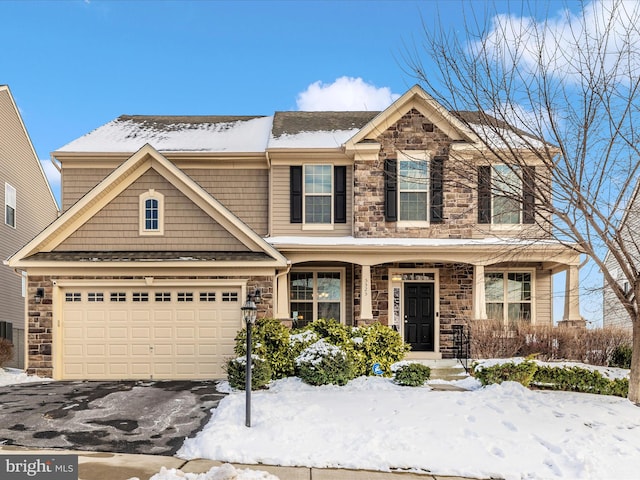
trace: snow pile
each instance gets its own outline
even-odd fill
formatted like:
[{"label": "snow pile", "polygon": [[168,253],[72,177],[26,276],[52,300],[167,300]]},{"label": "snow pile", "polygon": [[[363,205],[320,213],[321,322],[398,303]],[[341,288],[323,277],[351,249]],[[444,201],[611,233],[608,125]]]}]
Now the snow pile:
[{"label": "snow pile", "polygon": [[177,455],[185,459],[206,458],[222,461],[249,464],[366,469],[384,471],[407,470],[433,474],[481,478],[528,479],[562,478],[567,479],[637,478],[637,469],[640,462],[640,409],[627,400],[616,397],[564,392],[532,391],[512,382],[480,388],[476,380],[467,379],[451,383],[476,389],[464,392],[436,391],[427,386],[414,388],[397,386],[392,380],[378,377],[359,377],[343,388],[332,385],[313,387],[293,377],[273,382],[269,390],[253,392],[253,427],[244,427],[245,392],[233,392],[220,402],[207,426],[194,438],[187,439]]},{"label": "snow pile", "polygon": [[40,377],[36,375],[27,375],[24,371],[16,369],[10,368],[0,368],[0,386],[3,386],[21,383],[36,382],[40,382],[51,381],[52,379],[44,377]]},{"label": "snow pile", "polygon": [[[229,464],[224,464],[219,467],[212,467],[209,471],[200,474],[192,473],[186,473],[178,469],[173,468],[169,469],[162,467],[159,473],[152,476],[149,480],[278,480],[278,477],[263,471],[247,469],[237,469]],[[128,480],[139,480],[136,476]]]}]

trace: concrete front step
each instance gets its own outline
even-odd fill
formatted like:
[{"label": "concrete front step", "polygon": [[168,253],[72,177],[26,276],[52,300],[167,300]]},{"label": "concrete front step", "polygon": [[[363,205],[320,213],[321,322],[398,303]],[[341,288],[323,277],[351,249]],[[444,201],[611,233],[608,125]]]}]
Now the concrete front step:
[{"label": "concrete front step", "polygon": [[450,381],[453,380],[459,380],[465,378],[467,374],[459,360],[455,359],[430,359],[420,358],[420,352],[411,352],[407,355],[406,360],[426,365],[431,368],[431,379],[437,379]]}]

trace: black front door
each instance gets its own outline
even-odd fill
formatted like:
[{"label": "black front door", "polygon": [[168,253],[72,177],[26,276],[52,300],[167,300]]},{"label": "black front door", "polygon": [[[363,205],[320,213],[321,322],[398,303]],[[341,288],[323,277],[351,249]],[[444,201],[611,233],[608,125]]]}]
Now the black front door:
[{"label": "black front door", "polygon": [[434,351],[434,283],[406,283],[404,289],[404,336],[405,342],[410,344],[413,351]]}]

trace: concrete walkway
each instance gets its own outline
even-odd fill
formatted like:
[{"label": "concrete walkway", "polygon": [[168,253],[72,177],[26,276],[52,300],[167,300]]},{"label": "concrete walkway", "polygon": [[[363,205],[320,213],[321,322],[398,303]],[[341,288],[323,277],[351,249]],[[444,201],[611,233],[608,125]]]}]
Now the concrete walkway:
[{"label": "concrete walkway", "polygon": [[[78,455],[79,480],[127,480],[133,477],[137,477],[141,480],[147,480],[154,474],[159,472],[162,467],[179,469],[186,473],[205,473],[212,467],[221,465],[221,462],[200,459],[189,461],[170,456],[89,452],[83,452],[63,450],[30,449],[8,446],[0,447],[0,455]],[[403,473],[393,473],[359,470],[313,468],[301,467],[288,467],[265,465],[252,465],[232,464],[237,468],[245,468],[266,471],[276,476],[281,480],[470,480],[463,477],[456,477],[427,474]]]}]

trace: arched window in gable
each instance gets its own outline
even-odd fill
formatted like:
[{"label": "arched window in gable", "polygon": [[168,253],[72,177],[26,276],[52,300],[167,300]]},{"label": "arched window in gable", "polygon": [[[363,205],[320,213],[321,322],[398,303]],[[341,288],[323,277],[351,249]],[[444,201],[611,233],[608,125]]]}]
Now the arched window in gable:
[{"label": "arched window in gable", "polygon": [[139,202],[140,210],[139,231],[140,235],[164,235],[164,195],[152,189],[148,191],[141,194]]}]

